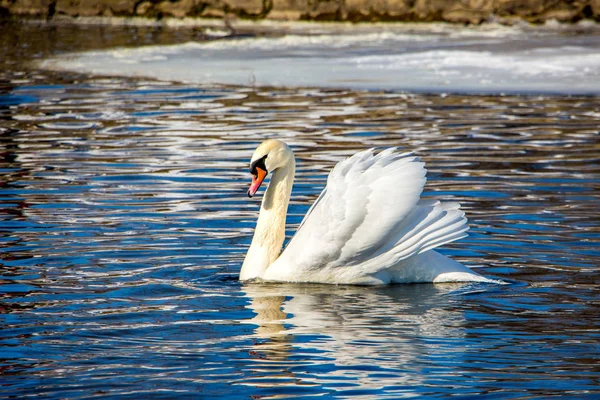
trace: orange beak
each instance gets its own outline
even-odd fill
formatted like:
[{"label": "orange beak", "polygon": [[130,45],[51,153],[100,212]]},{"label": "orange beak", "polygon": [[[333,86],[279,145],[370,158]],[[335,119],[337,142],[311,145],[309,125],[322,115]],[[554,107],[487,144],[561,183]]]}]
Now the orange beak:
[{"label": "orange beak", "polygon": [[252,174],[252,182],[248,191],[248,195],[250,198],[253,197],[256,192],[257,192],[263,181],[267,175],[267,171],[257,166],[256,171],[256,175]]}]

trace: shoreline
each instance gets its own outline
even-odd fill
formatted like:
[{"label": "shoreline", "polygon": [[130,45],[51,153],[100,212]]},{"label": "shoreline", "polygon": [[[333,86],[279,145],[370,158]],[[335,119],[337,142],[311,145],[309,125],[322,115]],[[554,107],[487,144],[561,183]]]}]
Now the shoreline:
[{"label": "shoreline", "polygon": [[592,33],[600,32],[600,22],[588,19],[581,20],[575,23],[567,23],[551,20],[536,25],[523,20],[512,20],[510,24],[499,20],[488,21],[478,24],[460,24],[442,21],[422,22],[381,21],[377,22],[326,21],[304,20],[285,20],[265,19],[257,20],[238,18],[193,18],[189,17],[181,18],[169,17],[158,19],[152,19],[144,17],[112,16],[94,16],[76,17],[60,16],[49,19],[30,17],[25,18],[5,17],[0,17],[0,25],[14,23],[49,26],[77,26],[161,28],[176,29],[214,29],[215,35],[232,36],[241,33],[267,34],[271,33],[284,34],[288,33],[307,34],[314,34],[350,31],[366,32],[383,29],[382,28],[407,32],[437,32],[442,33],[467,28],[468,30],[481,32],[505,29],[520,29],[524,31],[537,32],[551,31],[569,34]]},{"label": "shoreline", "polygon": [[477,25],[492,21],[503,25],[528,24],[543,24],[552,21],[571,24],[583,21],[600,22],[600,0],[583,0],[576,2],[565,0],[473,0],[448,1],[428,0],[384,0],[380,2],[340,0],[293,1],[289,0],[209,0],[201,2],[194,0],[154,0],[150,1],[118,0],[103,0],[96,2],[81,1],[77,2],[58,0],[16,0],[0,3],[0,17],[11,19],[36,19],[51,22],[58,21],[76,23],[91,18],[104,23],[115,18],[122,18],[136,25],[168,24],[191,26],[204,24],[209,20],[254,22],[258,21],[291,22],[378,23],[443,23]]}]

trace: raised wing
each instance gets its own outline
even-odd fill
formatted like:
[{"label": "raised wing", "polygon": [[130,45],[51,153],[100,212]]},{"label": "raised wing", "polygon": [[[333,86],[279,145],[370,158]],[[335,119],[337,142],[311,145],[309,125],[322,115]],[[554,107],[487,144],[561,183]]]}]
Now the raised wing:
[{"label": "raised wing", "polygon": [[426,170],[419,158],[409,153],[396,154],[394,149],[388,149],[377,154],[371,149],[359,153],[337,164],[330,174],[325,188],[302,222],[297,232],[277,261],[267,269],[266,278],[287,280],[283,276],[294,276],[296,280],[304,274],[309,275],[316,271],[335,274],[339,267],[360,266],[364,270],[366,262],[387,253],[378,251],[390,245],[390,240],[399,241],[398,233],[401,224],[417,207],[426,179]]}]

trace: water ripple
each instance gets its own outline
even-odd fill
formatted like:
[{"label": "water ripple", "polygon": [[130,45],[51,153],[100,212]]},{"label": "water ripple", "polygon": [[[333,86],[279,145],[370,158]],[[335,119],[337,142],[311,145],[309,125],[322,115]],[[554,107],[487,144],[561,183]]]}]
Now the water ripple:
[{"label": "water ripple", "polygon": [[[0,310],[2,317],[0,373],[2,396],[62,398],[115,397],[316,397],[495,396],[499,397],[598,396],[600,326],[598,322],[599,225],[596,217],[600,198],[598,136],[600,109],[595,97],[427,95],[333,90],[215,87],[103,77],[70,78],[43,73],[25,82],[23,76],[0,101]],[[297,183],[293,190],[287,234],[291,235],[326,182],[327,173],[337,161],[367,147],[399,146],[415,152],[427,162],[429,177],[425,195],[461,202],[470,220],[471,235],[443,251],[486,275],[514,282],[500,288],[483,285],[411,285],[374,288],[310,285],[241,285],[236,278],[254,227],[260,200],[246,198],[248,161],[255,146],[267,136],[288,140],[298,157]]]}]

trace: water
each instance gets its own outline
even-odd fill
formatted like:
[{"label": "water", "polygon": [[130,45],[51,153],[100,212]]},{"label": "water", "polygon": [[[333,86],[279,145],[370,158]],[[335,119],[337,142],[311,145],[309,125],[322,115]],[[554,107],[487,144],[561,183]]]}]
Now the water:
[{"label": "water", "polygon": [[[276,88],[187,83],[42,70],[22,62],[58,56],[79,46],[106,48],[155,40],[162,43],[187,41],[202,31],[106,27],[20,27],[2,31],[3,52],[0,93],[0,287],[2,319],[0,365],[1,397],[88,398],[210,398],[223,395],[229,398],[373,398],[483,396],[490,398],[545,398],[553,395],[594,398],[600,395],[599,234],[599,141],[600,103],[597,96],[424,94],[318,88]],[[340,159],[367,147],[402,146],[419,154],[429,165],[427,195],[460,202],[470,218],[471,235],[442,251],[489,277],[509,281],[510,285],[461,284],[372,287],[238,283],[237,275],[251,237],[260,198],[247,199],[248,163],[253,148],[265,137],[279,137],[291,144],[297,156],[299,169],[288,220],[290,236],[324,185],[328,171]]]}]

